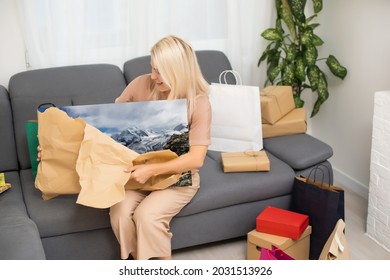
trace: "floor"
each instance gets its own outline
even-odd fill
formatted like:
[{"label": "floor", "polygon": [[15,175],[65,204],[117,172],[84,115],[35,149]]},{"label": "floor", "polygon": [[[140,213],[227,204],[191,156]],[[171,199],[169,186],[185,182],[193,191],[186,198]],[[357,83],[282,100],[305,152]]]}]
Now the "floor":
[{"label": "floor", "polygon": [[[390,260],[390,252],[380,245],[366,234],[366,221],[368,204],[367,200],[347,189],[345,189],[346,233],[346,237],[351,254],[351,258],[354,260]],[[184,249],[178,250],[173,252],[173,259],[178,260],[242,260],[246,259],[247,244],[245,237],[242,238]]]}]

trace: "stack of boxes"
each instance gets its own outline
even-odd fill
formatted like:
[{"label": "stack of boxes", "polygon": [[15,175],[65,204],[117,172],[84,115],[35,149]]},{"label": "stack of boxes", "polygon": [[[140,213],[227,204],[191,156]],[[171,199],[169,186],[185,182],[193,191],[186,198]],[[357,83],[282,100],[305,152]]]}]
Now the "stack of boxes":
[{"label": "stack of boxes", "polygon": [[261,248],[265,248],[270,249],[274,246],[284,251],[288,255],[297,260],[309,260],[310,242],[310,236],[312,228],[309,224],[309,217],[306,215],[275,207],[268,206],[259,214],[256,220],[256,228],[247,234],[247,260],[260,260]]},{"label": "stack of boxes", "polygon": [[306,114],[306,110],[303,108],[295,108],[295,105],[291,86],[268,86],[260,91],[260,96],[262,120],[262,128],[263,138],[301,133],[305,133],[307,129]]}]

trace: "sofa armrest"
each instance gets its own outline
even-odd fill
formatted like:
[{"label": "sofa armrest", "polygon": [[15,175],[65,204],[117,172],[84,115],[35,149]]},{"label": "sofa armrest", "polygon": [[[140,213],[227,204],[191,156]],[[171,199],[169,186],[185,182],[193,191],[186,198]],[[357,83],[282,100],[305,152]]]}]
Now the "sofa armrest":
[{"label": "sofa armrest", "polygon": [[327,144],[307,134],[303,133],[304,134],[298,134],[267,138],[263,139],[263,143],[264,149],[268,151],[278,158],[286,163],[295,170],[300,170],[305,169],[325,161],[333,155],[333,149]]}]

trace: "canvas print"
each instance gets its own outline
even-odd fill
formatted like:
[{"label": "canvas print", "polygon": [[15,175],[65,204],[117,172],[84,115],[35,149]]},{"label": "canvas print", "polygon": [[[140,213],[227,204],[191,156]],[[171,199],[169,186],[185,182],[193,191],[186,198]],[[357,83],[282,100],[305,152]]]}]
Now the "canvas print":
[{"label": "canvas print", "polygon": [[[72,118],[82,118],[85,122],[106,134],[116,141],[140,154],[147,152],[168,149],[174,152],[179,156],[189,151],[189,135],[187,115],[187,108],[186,99],[172,101],[168,100],[137,102],[101,104],[93,105],[65,106],[58,108],[64,111]],[[192,184],[191,176],[191,172],[187,172],[182,175],[180,180],[174,186],[188,186]]]}]

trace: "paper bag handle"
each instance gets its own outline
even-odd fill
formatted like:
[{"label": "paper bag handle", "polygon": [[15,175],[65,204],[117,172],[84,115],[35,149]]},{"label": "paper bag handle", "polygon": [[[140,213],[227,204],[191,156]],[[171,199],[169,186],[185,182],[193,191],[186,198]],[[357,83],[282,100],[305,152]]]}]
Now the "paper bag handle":
[{"label": "paper bag handle", "polygon": [[332,185],[331,184],[330,179],[331,173],[329,167],[323,164],[318,164],[316,167],[312,168],[308,176],[309,179],[311,176],[313,171],[314,171],[314,175],[313,179],[315,183],[316,182],[316,178],[317,170],[320,170],[322,173],[322,178],[321,182],[323,185],[325,178],[325,172],[319,167],[324,167],[328,172],[328,186]]},{"label": "paper bag handle", "polygon": [[229,73],[233,74],[233,77],[234,75],[236,81],[236,85],[242,85],[242,82],[241,77],[237,71],[231,70],[224,70],[219,76],[219,83],[222,84],[222,76],[223,78],[224,84],[227,84],[226,75]]},{"label": "paper bag handle", "polygon": [[52,103],[48,102],[47,103],[43,103],[38,106],[38,110],[39,109],[45,106],[46,108],[46,106],[49,107],[56,107],[56,105]]}]

